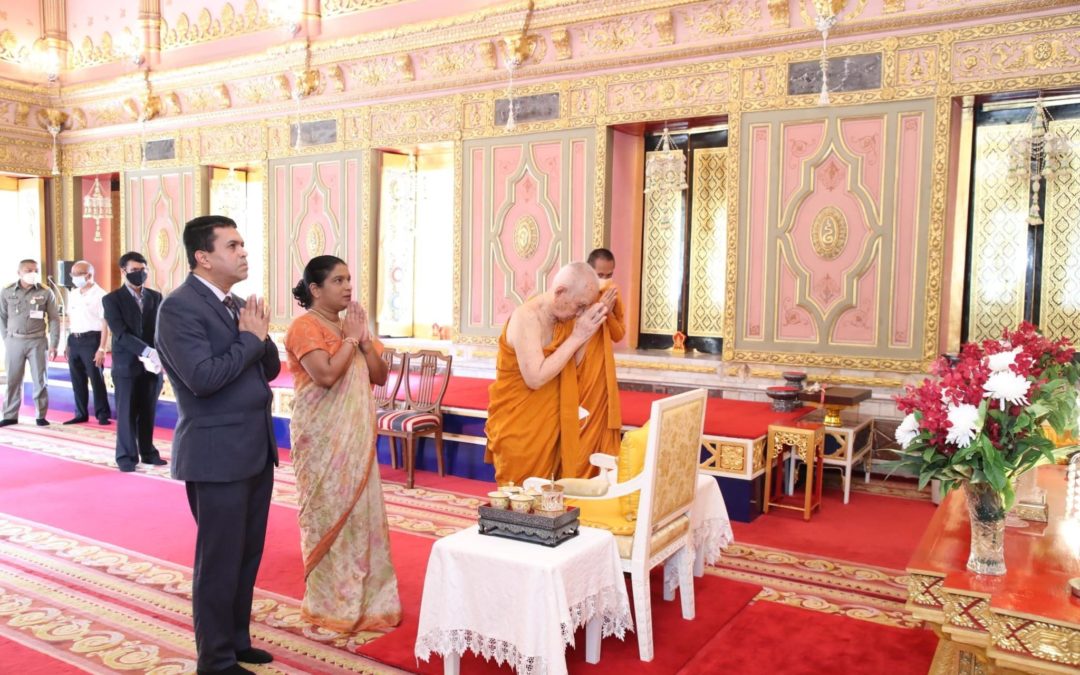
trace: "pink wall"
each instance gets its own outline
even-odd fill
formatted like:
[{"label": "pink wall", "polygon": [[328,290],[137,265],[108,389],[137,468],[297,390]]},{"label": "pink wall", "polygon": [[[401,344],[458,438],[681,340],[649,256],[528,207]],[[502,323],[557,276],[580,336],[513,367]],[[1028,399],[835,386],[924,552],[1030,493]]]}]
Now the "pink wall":
[{"label": "pink wall", "polygon": [[617,198],[611,198],[609,247],[616,259],[614,280],[621,292],[627,321],[627,333],[620,345],[634,347],[637,342],[640,295],[641,241],[643,211],[644,167],[644,136],[615,131],[612,135],[611,194]]},{"label": "pink wall", "polygon": [[[114,209],[113,219],[100,221],[101,241],[94,241],[95,223],[94,219],[80,218],[79,257],[86,260],[95,266],[97,281],[108,289],[115,261],[113,259],[113,223],[119,221],[120,213]],[[79,215],[81,217],[82,199],[91,193],[94,183],[95,175],[79,177],[80,189]],[[103,195],[111,201],[111,185],[114,174],[102,174],[98,177]]]},{"label": "pink wall", "polygon": [[325,155],[272,162],[270,170],[269,221],[270,294],[272,301],[272,321],[284,323],[304,311],[293,300],[291,289],[302,276],[304,267],[312,257],[325,254],[337,255],[348,263],[354,279],[354,298],[362,299],[359,232],[360,226],[360,160],[354,156]]},{"label": "pink wall", "polygon": [[588,130],[472,142],[465,146],[464,226],[468,229],[464,244],[463,277],[472,283],[463,284],[463,334],[497,335],[515,307],[546,288],[561,265],[584,258],[593,245],[594,131]]},{"label": "pink wall", "polygon": [[150,271],[148,284],[166,294],[183,282],[190,271],[182,239],[184,223],[203,212],[195,197],[204,193],[196,184],[203,176],[200,170],[189,168],[154,170],[126,174],[124,187],[126,204],[126,248],[142,253],[146,257]]}]

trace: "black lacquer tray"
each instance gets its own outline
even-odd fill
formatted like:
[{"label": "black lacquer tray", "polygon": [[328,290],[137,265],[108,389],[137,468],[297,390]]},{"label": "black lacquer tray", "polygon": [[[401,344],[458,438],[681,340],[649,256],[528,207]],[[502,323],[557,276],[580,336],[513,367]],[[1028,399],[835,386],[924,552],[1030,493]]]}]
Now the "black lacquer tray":
[{"label": "black lacquer tray", "polygon": [[531,513],[519,513],[509,509],[498,509],[482,504],[479,508],[479,530],[481,534],[496,536],[553,547],[577,536],[580,525],[579,520],[580,508],[573,507],[556,516]]}]

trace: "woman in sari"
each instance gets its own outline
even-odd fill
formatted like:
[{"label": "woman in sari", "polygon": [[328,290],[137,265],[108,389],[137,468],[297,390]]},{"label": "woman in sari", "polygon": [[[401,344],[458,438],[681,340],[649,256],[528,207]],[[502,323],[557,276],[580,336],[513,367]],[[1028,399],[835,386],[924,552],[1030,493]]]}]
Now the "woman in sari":
[{"label": "woman in sari", "polygon": [[299,518],[306,587],[302,608],[304,619],[337,633],[387,629],[400,623],[401,612],[396,579],[390,556],[388,528],[375,449],[375,409],[370,385],[384,383],[388,374],[381,356],[381,346],[370,331],[364,309],[351,300],[351,277],[344,260],[326,255],[312,258],[292,294],[308,312],[291,323],[285,339],[289,367],[295,378],[295,390],[291,424],[292,454],[300,505]]}]

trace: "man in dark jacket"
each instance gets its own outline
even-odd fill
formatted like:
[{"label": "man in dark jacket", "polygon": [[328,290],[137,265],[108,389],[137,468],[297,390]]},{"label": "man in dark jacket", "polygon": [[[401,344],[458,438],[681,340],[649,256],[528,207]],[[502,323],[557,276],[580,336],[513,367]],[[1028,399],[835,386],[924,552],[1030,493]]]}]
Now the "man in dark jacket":
[{"label": "man in dark jacket", "polygon": [[164,300],[159,312],[157,338],[161,360],[175,392],[179,415],[173,442],[172,477],[186,481],[189,504],[197,525],[193,588],[193,610],[199,673],[250,673],[238,663],[272,662],[271,654],[251,646],[249,627],[254,585],[263,550],[273,482],[273,470],[278,458],[272,423],[270,382],[281,368],[277,347],[268,337],[269,311],[264,301],[251,296],[246,302],[229,293],[234,284],[248,277],[247,252],[234,221],[224,216],[201,216],[186,223],[183,238],[192,274]]},{"label": "man in dark jacket", "polygon": [[156,315],[163,299],[160,292],[144,287],[147,278],[146,259],[137,252],[127,252],[120,258],[119,265],[125,280],[121,287],[105,295],[102,301],[105,319],[112,334],[112,375],[117,406],[117,428],[116,463],[121,472],[132,472],[140,461],[152,465],[166,465],[153,443],[156,407],[162,384],[160,361],[155,348]]}]

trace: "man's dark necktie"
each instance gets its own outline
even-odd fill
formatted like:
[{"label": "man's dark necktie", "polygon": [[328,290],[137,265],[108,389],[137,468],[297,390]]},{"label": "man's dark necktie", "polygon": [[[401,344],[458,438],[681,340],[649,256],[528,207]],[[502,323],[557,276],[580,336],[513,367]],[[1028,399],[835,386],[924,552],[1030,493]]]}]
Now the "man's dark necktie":
[{"label": "man's dark necktie", "polygon": [[238,325],[239,321],[239,308],[233,296],[231,295],[226,295],[222,301],[225,306],[229,311],[233,318],[235,323]]}]

